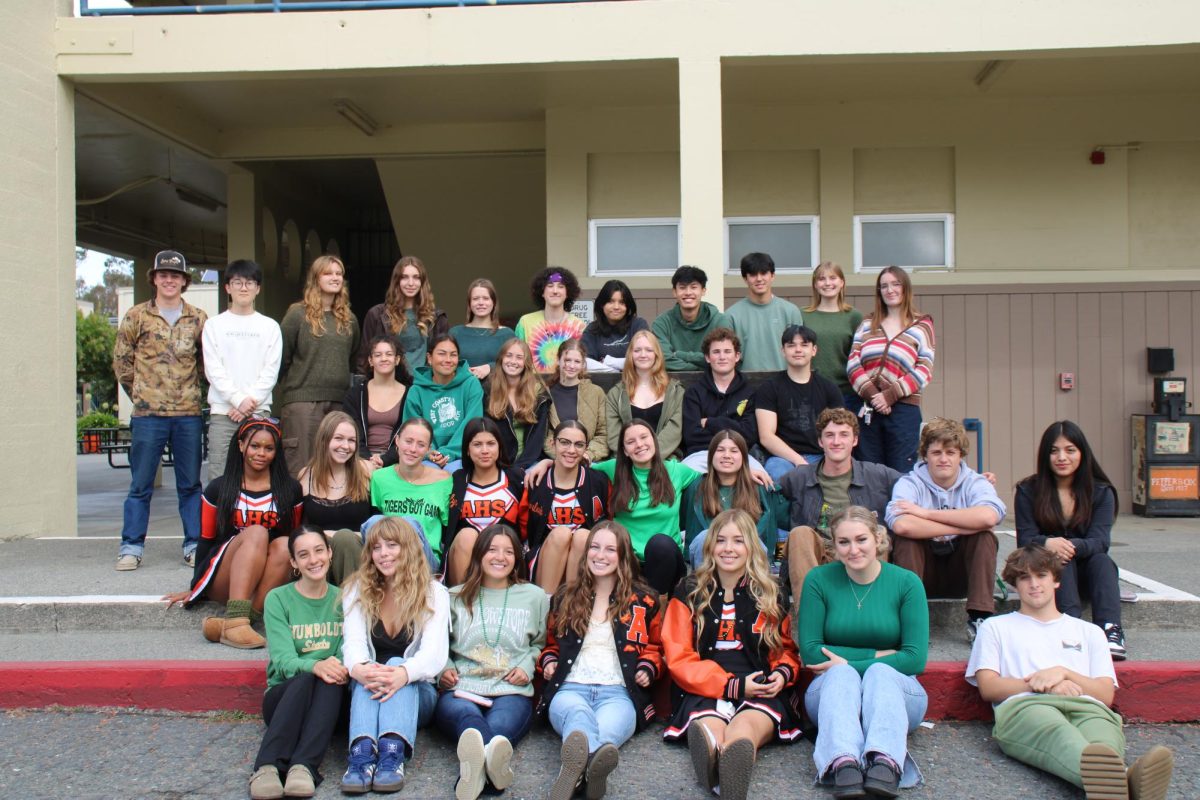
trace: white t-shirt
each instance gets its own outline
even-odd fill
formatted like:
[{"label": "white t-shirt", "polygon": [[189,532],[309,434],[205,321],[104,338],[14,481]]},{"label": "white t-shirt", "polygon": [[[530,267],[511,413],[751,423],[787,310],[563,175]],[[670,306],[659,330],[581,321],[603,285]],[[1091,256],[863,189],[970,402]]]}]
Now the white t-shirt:
[{"label": "white t-shirt", "polygon": [[[1023,678],[1037,671],[1052,667],[1063,667],[1091,678],[1109,677],[1117,686],[1116,677],[1107,640],[1099,626],[1064,614],[1049,622],[1042,622],[1018,611],[988,618],[980,628],[965,673],[966,680],[977,687],[976,673],[982,669],[991,670],[1006,678]],[[1012,697],[1027,696],[1033,692],[1024,692]],[[1096,702],[1101,701],[1087,695],[1082,695]]]}]

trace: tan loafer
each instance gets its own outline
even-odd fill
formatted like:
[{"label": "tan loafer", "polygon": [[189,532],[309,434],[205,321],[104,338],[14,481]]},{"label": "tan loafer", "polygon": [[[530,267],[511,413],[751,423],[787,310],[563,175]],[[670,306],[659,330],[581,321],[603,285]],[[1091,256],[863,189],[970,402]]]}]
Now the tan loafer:
[{"label": "tan loafer", "polygon": [[278,800],[284,797],[284,788],[280,781],[278,770],[272,765],[265,765],[256,769],[249,782],[249,789],[251,800]]},{"label": "tan loafer", "polygon": [[315,793],[315,783],[311,772],[306,766],[295,764],[289,767],[285,783],[283,787],[284,795],[288,797],[305,798],[312,797]]}]

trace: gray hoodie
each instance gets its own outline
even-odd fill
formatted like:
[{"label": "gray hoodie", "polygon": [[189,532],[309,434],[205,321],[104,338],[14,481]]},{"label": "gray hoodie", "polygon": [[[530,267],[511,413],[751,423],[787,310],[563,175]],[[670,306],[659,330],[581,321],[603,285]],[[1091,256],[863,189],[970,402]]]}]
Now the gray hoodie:
[{"label": "gray hoodie", "polygon": [[985,506],[992,508],[997,513],[997,523],[1006,515],[1006,508],[993,487],[984,477],[964,464],[960,464],[959,476],[951,488],[945,490],[933,481],[926,463],[921,462],[909,473],[901,477],[895,485],[886,512],[886,524],[889,529],[894,529],[895,521],[900,515],[896,509],[897,501],[907,500],[921,507],[934,510],[957,509]]}]

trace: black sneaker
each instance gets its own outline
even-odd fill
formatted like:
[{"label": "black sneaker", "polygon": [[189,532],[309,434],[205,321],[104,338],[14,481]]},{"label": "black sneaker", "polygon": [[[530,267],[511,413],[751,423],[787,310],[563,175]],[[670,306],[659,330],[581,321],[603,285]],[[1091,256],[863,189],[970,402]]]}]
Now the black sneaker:
[{"label": "black sneaker", "polygon": [[1111,656],[1114,661],[1120,661],[1125,660],[1127,654],[1125,638],[1121,625],[1114,623],[1105,623],[1102,627],[1107,639]]}]

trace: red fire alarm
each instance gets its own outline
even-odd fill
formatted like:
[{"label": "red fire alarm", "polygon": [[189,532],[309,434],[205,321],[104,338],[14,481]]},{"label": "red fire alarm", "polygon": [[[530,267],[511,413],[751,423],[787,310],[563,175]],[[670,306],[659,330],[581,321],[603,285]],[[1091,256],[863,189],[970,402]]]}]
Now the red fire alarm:
[{"label": "red fire alarm", "polygon": [[1059,374],[1060,386],[1060,390],[1069,391],[1073,389],[1075,380],[1073,373],[1068,372],[1064,372]]},{"label": "red fire alarm", "polygon": [[1106,163],[1106,154],[1104,150],[1098,148],[1091,151],[1089,159],[1092,165],[1102,165]]}]

